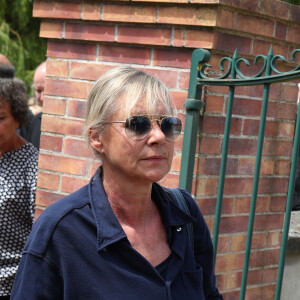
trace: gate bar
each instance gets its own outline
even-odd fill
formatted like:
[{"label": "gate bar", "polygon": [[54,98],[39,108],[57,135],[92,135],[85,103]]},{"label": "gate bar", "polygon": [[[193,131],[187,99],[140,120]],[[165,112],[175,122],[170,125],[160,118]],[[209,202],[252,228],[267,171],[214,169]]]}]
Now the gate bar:
[{"label": "gate bar", "polygon": [[184,133],[181,165],[179,181],[179,187],[186,190],[191,193],[192,187],[195,156],[197,140],[197,134],[199,125],[200,111],[204,106],[203,102],[201,98],[202,94],[202,86],[197,85],[199,67],[203,64],[209,61],[210,57],[210,52],[206,50],[202,49],[195,49],[192,55],[190,77],[188,94],[188,98],[185,103],[186,109],[186,116]]},{"label": "gate bar", "polygon": [[296,121],[296,126],[294,142],[292,156],[291,168],[290,173],[290,178],[288,187],[288,191],[286,208],[282,238],[282,242],[281,247],[279,264],[277,278],[275,296],[275,300],[280,300],[281,292],[282,288],[282,284],[284,269],[285,260],[287,243],[289,230],[292,206],[294,191],[296,175],[296,171],[298,159],[299,152],[300,136],[300,107],[299,103],[300,99],[300,84],[298,84],[299,90],[298,100],[297,105],[298,105]]},{"label": "gate bar", "polygon": [[[219,231],[221,214],[222,207],[222,203],[224,187],[226,171],[227,157],[229,140],[231,123],[232,113],[234,98],[235,87],[230,85],[229,90],[227,109],[225,124],[222,152],[221,164],[220,169],[219,182],[217,198],[215,220],[213,234],[214,258],[213,256],[214,268],[215,266],[216,258],[218,242]],[[238,58],[237,50],[236,49],[232,58],[232,64],[234,65]],[[231,68],[231,78],[236,78],[236,72],[235,68]]]}]

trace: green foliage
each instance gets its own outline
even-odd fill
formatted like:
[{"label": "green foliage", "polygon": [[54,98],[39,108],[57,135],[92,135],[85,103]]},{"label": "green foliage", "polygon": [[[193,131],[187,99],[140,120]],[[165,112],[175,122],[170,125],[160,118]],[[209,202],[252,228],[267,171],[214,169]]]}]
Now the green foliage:
[{"label": "green foliage", "polygon": [[8,57],[8,58],[14,66],[16,70],[15,76],[21,78],[26,83],[28,95],[32,94],[31,87],[35,68],[43,61],[45,60],[46,50],[46,40],[39,38],[39,20],[32,17],[33,0],[13,0],[15,1],[0,0],[0,53]]},{"label": "green foliage", "polygon": [[282,0],[280,1],[288,2],[288,3],[296,5],[300,5],[300,0]]}]

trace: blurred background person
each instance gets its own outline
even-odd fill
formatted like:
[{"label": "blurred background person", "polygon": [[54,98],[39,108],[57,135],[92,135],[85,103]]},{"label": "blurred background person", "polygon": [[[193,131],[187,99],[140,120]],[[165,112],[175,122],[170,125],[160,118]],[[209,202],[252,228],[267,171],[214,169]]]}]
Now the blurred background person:
[{"label": "blurred background person", "polygon": [[42,113],[42,109],[44,98],[44,93],[46,73],[46,62],[42,62],[35,70],[33,82],[34,86],[35,93],[34,104],[30,105],[30,102],[32,102],[32,97],[29,101],[29,108],[31,112],[29,116],[29,120],[20,130],[20,135],[25,139],[30,142],[39,150],[40,143],[41,127]]},{"label": "blurred background person", "polygon": [[24,245],[33,225],[37,171],[38,151],[31,143],[29,143],[18,134],[17,129],[26,123],[28,118],[28,108],[26,96],[26,87],[23,81],[13,77],[14,71],[12,65],[9,73],[8,71],[4,77],[2,65],[0,65],[0,106],[0,253],[0,299],[9,299],[11,289],[21,256]]},{"label": "blurred background person", "polygon": [[33,105],[30,105],[32,103],[29,103],[29,108],[30,108],[34,115],[36,115],[42,112],[42,109],[44,97],[45,80],[46,76],[46,61],[43,61],[36,69],[34,75],[33,81],[33,85],[35,93],[35,100]]}]

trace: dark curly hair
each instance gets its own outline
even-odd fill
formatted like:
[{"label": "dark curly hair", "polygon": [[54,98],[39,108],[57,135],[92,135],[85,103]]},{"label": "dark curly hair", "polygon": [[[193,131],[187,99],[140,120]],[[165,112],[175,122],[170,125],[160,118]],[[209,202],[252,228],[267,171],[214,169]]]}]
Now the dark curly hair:
[{"label": "dark curly hair", "polygon": [[29,110],[26,95],[26,87],[25,83],[21,80],[17,78],[0,78],[0,105],[4,105],[5,101],[9,103],[11,107],[12,116],[13,116],[15,120],[19,123],[19,128],[27,123],[29,116]]}]

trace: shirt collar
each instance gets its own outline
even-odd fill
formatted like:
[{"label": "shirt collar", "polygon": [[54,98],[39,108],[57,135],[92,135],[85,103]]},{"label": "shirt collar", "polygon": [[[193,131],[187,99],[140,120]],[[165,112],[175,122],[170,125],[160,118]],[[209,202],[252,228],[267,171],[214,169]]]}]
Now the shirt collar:
[{"label": "shirt collar", "polygon": [[[97,250],[100,251],[111,244],[127,237],[112,209],[110,205],[105,192],[100,174],[100,169],[98,169],[92,178],[89,184],[89,195],[97,229]],[[177,204],[171,196],[167,189],[163,188],[158,184],[154,182],[152,190],[152,196],[161,214],[163,222],[167,228],[167,232],[172,227],[182,226],[188,223],[195,222],[195,219],[181,210],[177,205]]]}]

